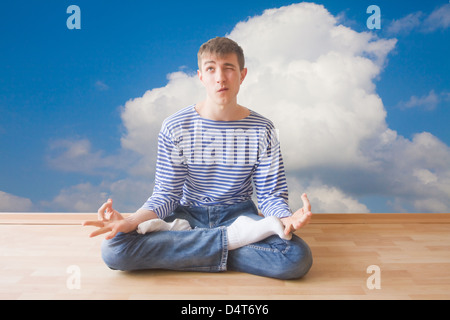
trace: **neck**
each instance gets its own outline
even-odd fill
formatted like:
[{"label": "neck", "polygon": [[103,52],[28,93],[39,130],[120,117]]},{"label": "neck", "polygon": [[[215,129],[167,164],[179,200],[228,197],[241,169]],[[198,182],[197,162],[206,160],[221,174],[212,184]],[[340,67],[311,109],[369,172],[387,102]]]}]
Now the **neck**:
[{"label": "neck", "polygon": [[197,104],[195,108],[201,117],[211,120],[220,121],[233,121],[240,120],[248,116],[250,112],[247,108],[239,105],[235,102],[230,104],[224,105],[220,105],[213,103],[207,99],[207,100]]}]

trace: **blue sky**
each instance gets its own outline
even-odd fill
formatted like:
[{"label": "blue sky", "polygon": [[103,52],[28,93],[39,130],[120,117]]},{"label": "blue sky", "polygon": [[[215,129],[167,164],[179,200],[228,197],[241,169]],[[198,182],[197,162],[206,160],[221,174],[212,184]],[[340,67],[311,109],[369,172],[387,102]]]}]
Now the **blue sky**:
[{"label": "blue sky", "polygon": [[[208,39],[230,33],[237,23],[262,14],[267,9],[291,5],[293,1],[228,1],[224,3],[212,1],[57,1],[10,1],[3,3],[0,18],[1,41],[0,50],[0,192],[29,204],[25,208],[30,211],[77,211],[66,206],[58,206],[55,200],[62,190],[69,190],[73,186],[86,184],[100,186],[110,181],[126,180],[130,172],[114,165],[101,168],[99,174],[86,170],[70,170],[49,160],[61,141],[88,141],[91,152],[106,160],[114,162],[114,155],[125,153],[120,141],[127,131],[121,116],[124,106],[128,100],[143,96],[147,90],[163,87],[168,83],[167,75],[177,71],[192,73],[196,71],[196,54],[199,46]],[[397,39],[395,47],[387,56],[381,73],[374,81],[377,93],[383,101],[387,126],[406,139],[412,139],[416,133],[428,132],[448,147],[450,143],[450,70],[448,59],[450,52],[449,4],[445,1],[317,1],[344,25],[358,32],[373,32],[378,38]],[[379,192],[360,194],[351,192],[351,188],[345,191],[373,212],[392,212],[396,208],[393,204],[396,200]],[[73,3],[81,8],[81,30],[70,30],[66,27],[67,7]],[[381,30],[368,30],[366,8],[375,3],[381,10]],[[433,22],[431,14],[441,8],[446,9],[444,17]],[[13,200],[9,206],[0,207],[3,211],[20,211],[20,205],[15,208]]]}]

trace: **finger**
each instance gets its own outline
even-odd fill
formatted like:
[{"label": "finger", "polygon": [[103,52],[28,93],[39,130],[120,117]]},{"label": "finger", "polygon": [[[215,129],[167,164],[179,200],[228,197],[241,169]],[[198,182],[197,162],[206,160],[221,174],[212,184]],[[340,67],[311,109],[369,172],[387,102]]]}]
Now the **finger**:
[{"label": "finger", "polygon": [[298,229],[308,224],[311,218],[312,214],[311,212],[307,212],[303,214],[303,215],[300,219],[298,226],[296,224],[296,229]]},{"label": "finger", "polygon": [[285,228],[284,234],[287,236],[293,232],[295,232],[295,228],[291,225],[291,226]]},{"label": "finger", "polygon": [[312,215],[312,213],[310,212],[304,212],[304,208],[301,208],[295,213],[296,217],[296,219],[291,223],[290,228],[291,226],[290,231],[294,232],[304,226],[308,224]]},{"label": "finger", "polygon": [[108,205],[107,201],[106,203],[103,204],[98,210],[98,220],[104,220],[104,215],[106,208]]},{"label": "finger", "polygon": [[120,216],[119,212],[113,209],[111,209],[111,211],[107,213],[107,217],[111,220],[118,219],[120,218]]},{"label": "finger", "polygon": [[94,237],[108,232],[109,231],[111,231],[111,228],[107,227],[103,227],[103,228],[98,229],[90,234],[90,237]]},{"label": "finger", "polygon": [[311,210],[311,205],[307,196],[306,193],[303,193],[301,197],[303,204],[304,212],[310,212]]},{"label": "finger", "polygon": [[118,229],[117,228],[113,228],[113,230],[104,238],[107,240],[113,239],[117,234],[118,233]]},{"label": "finger", "polygon": [[100,227],[104,227],[104,223],[101,221],[84,221],[82,225],[85,226],[91,226]]},{"label": "finger", "polygon": [[105,211],[108,212],[111,210],[112,210],[112,199],[108,199],[108,201],[103,204],[98,210],[98,220],[105,220]]},{"label": "finger", "polygon": [[108,220],[109,220],[114,216],[115,212],[115,211],[112,207],[113,202],[112,199],[108,199],[107,203],[111,204],[108,206],[107,206],[105,214],[105,218]]},{"label": "finger", "polygon": [[291,232],[291,225],[287,225],[289,226],[285,226],[284,233],[286,236],[290,234]]},{"label": "finger", "polygon": [[288,234],[292,233],[296,231],[296,221],[294,220],[290,222],[285,226],[285,235],[290,235]]}]

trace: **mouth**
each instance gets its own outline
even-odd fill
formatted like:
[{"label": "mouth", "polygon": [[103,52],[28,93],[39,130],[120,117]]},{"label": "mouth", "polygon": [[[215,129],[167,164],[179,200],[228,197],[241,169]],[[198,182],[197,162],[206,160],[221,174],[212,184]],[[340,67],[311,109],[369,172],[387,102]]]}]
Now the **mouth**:
[{"label": "mouth", "polygon": [[221,93],[226,91],[229,89],[227,88],[223,87],[225,88],[219,88],[221,89],[217,90],[217,93]]}]

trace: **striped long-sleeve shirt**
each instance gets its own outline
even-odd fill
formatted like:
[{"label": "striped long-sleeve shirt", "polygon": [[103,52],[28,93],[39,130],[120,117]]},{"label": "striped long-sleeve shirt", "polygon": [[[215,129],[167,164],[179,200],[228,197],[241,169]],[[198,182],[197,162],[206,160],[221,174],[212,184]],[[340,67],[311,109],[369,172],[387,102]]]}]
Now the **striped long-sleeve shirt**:
[{"label": "striped long-sleeve shirt", "polygon": [[202,118],[196,111],[193,105],[179,111],[164,121],[158,139],[158,152],[154,188],[153,193],[142,207],[154,211],[161,220],[175,210],[178,205],[191,206],[199,206],[233,204],[251,199],[255,187],[259,209],[264,216],[286,217],[292,215],[288,203],[288,193],[283,162],[277,132],[272,122],[266,118],[251,110],[249,116],[239,121],[215,121]]}]

